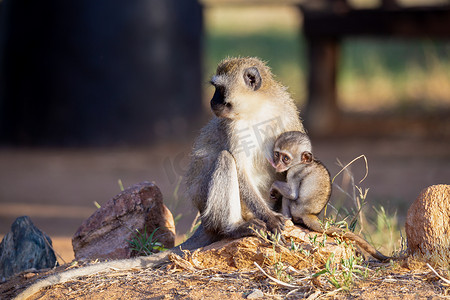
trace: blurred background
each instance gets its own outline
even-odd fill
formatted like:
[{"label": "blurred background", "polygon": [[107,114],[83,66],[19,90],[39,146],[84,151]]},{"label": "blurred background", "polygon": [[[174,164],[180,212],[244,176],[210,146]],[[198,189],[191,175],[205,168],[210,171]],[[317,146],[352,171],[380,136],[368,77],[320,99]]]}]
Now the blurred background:
[{"label": "blurred background", "polygon": [[5,235],[16,217],[29,214],[36,226],[51,236],[56,249],[66,261],[72,260],[71,238],[81,223],[95,211],[94,201],[103,204],[120,192],[118,180],[126,187],[145,180],[154,181],[162,191],[165,202],[176,218],[180,242],[197,214],[188,200],[183,198],[181,182],[193,141],[199,130],[210,118],[209,101],[213,93],[208,81],[220,60],[228,56],[257,56],[268,62],[278,81],[287,87],[301,111],[300,115],[312,139],[315,154],[329,169],[334,177],[344,165],[364,153],[368,161],[368,177],[360,183],[367,169],[361,158],[349,167],[351,174],[341,174],[336,179],[331,202],[343,218],[357,211],[358,186],[366,193],[360,226],[370,241],[387,253],[401,247],[400,237],[408,207],[426,186],[450,182],[450,0],[386,0],[318,1],[296,0],[272,1],[209,0],[85,1],[49,1],[0,0],[0,236]]}]

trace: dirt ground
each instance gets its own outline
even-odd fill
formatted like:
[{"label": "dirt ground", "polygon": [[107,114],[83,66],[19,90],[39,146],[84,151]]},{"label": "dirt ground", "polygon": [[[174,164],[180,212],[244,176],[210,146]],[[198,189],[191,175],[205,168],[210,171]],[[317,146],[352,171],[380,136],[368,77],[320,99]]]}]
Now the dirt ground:
[{"label": "dirt ground", "polygon": [[[82,276],[70,281],[40,290],[28,299],[222,299],[253,299],[250,295],[260,292],[260,299],[434,299],[450,299],[450,285],[437,276],[428,268],[414,260],[404,260],[394,264],[371,262],[365,267],[369,272],[367,279],[357,280],[349,289],[333,287],[326,279],[321,276],[314,278],[310,276],[292,277],[289,286],[274,280],[275,276],[273,268],[264,267],[265,273],[255,268],[241,269],[237,271],[225,271],[218,269],[186,270],[172,263],[156,269],[132,270],[111,270],[106,273],[100,273],[87,276]],[[0,294],[4,300],[15,296],[27,286],[39,279],[74,267],[66,265],[55,270],[38,273],[24,273],[5,283],[0,285]],[[298,273],[306,270],[293,270]]]}]

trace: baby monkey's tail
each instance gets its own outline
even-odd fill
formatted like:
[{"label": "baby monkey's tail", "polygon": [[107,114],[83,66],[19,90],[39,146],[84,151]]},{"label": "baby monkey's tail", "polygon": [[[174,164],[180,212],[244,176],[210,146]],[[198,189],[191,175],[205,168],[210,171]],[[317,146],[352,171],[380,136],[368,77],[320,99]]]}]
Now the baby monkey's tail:
[{"label": "baby monkey's tail", "polygon": [[384,255],[377,250],[363,238],[356,234],[351,232],[345,231],[342,229],[335,227],[331,227],[326,230],[324,230],[321,223],[316,215],[309,214],[309,215],[302,216],[302,220],[308,229],[318,232],[327,234],[329,236],[340,236],[344,238],[355,242],[361,249],[380,261],[385,262],[392,258]]}]

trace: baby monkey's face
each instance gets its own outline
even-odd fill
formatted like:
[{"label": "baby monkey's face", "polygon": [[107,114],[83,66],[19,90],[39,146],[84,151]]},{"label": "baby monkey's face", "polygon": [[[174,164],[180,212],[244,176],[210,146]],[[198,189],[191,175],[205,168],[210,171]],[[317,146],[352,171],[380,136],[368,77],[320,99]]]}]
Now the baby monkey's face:
[{"label": "baby monkey's face", "polygon": [[293,165],[296,163],[298,163],[295,157],[292,156],[292,154],[286,151],[282,151],[281,149],[275,149],[273,155],[273,166],[278,173],[286,171]]},{"label": "baby monkey's face", "polygon": [[312,162],[312,154],[308,151],[304,151],[299,155],[294,155],[290,152],[286,150],[280,150],[275,150],[273,154],[273,161],[272,165],[278,173],[286,171],[291,167],[298,164],[306,164]]},{"label": "baby monkey's face", "polygon": [[277,172],[285,172],[290,168],[295,165],[302,164],[311,163],[313,159],[313,156],[311,152],[311,144],[309,138],[303,133],[296,131],[292,131],[290,132],[286,132],[280,135],[277,139],[274,145],[273,156],[270,162]]}]

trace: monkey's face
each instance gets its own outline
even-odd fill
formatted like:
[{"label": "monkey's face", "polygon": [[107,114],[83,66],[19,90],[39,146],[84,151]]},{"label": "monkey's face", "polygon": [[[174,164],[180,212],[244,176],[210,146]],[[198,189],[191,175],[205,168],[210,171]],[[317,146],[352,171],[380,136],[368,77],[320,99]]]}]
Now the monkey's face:
[{"label": "monkey's face", "polygon": [[277,173],[285,172],[290,168],[295,165],[302,164],[308,164],[312,162],[313,158],[312,152],[306,151],[301,152],[301,155],[295,155],[291,152],[286,150],[275,149],[273,157],[273,162],[271,162]]},{"label": "monkey's face", "polygon": [[313,159],[313,156],[311,152],[311,143],[307,135],[301,132],[297,131],[289,131],[281,134],[277,139],[274,145],[273,156],[273,162],[271,162],[273,166],[276,170],[276,172],[282,172],[287,171],[291,167],[295,165],[300,164],[311,163]]},{"label": "monkey's face", "polygon": [[291,156],[290,153],[275,150],[273,156],[273,162],[272,164],[275,169],[277,173],[280,173],[288,170],[292,165],[293,161]]},{"label": "monkey's face", "polygon": [[284,172],[288,170],[293,166],[298,164],[301,163],[301,158],[297,156],[291,151],[283,149],[275,149],[273,155],[273,162],[272,164],[278,174],[279,173]]},{"label": "monkey's face", "polygon": [[258,105],[257,101],[261,99],[261,95],[257,93],[262,84],[262,78],[257,66],[252,66],[248,67],[239,65],[237,61],[231,61],[219,65],[216,75],[211,78],[211,83],[215,88],[215,92],[210,102],[212,110],[217,117],[235,119],[241,116],[247,116],[252,113]]}]

